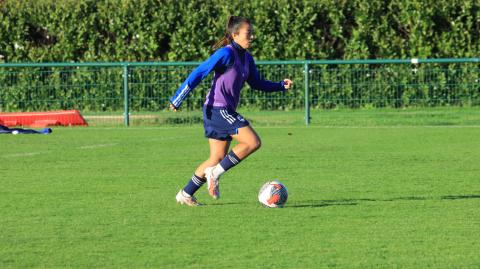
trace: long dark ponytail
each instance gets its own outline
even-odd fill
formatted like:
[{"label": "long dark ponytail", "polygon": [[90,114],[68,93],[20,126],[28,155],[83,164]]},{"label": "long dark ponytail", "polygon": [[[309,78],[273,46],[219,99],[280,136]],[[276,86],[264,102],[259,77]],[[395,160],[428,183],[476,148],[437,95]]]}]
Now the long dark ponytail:
[{"label": "long dark ponytail", "polygon": [[250,20],[244,17],[236,16],[230,16],[228,19],[226,26],[226,29],[223,37],[219,40],[212,46],[212,50],[215,50],[219,48],[229,44],[233,39],[232,34],[238,32],[240,26],[244,23],[250,24]]}]

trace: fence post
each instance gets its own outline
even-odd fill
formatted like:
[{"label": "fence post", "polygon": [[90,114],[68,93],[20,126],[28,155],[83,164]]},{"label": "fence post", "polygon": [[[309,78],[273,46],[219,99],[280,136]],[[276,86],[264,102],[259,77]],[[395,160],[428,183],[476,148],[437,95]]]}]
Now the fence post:
[{"label": "fence post", "polygon": [[128,79],[128,64],[124,63],[123,66],[123,80],[124,100],[124,122],[126,127],[130,126],[129,125],[129,98]]},{"label": "fence post", "polygon": [[309,125],[310,121],[310,114],[309,95],[309,66],[307,61],[305,61],[304,66],[304,76],[305,96],[305,122],[307,126]]}]

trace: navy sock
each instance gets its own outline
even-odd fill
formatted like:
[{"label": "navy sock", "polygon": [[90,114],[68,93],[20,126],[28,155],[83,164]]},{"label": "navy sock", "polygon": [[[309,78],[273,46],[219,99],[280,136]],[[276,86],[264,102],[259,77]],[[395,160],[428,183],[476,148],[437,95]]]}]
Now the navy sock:
[{"label": "navy sock", "polygon": [[206,181],[204,178],[198,177],[195,173],[183,189],[185,192],[186,193],[192,196]]},{"label": "navy sock", "polygon": [[224,158],[220,163],[221,167],[226,171],[240,163],[241,159],[232,151],[230,151]]}]

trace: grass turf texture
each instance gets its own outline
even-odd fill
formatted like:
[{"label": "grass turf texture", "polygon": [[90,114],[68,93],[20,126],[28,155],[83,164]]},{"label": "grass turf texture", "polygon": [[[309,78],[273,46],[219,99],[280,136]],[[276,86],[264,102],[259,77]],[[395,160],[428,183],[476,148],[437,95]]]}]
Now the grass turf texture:
[{"label": "grass turf texture", "polygon": [[[200,125],[164,128],[55,128],[53,135],[0,135],[1,156],[0,161],[0,268],[230,268],[480,268],[480,165],[480,128],[468,126],[468,116],[453,114],[457,126],[402,126],[370,125],[366,128],[354,124],[324,128],[320,126],[305,127],[300,124],[288,127],[259,126],[257,130],[263,141],[263,148],[222,177],[222,200],[212,201],[203,187],[196,196],[207,205],[198,209],[176,205],[174,196],[190,177],[194,169],[208,154],[208,147]],[[265,209],[257,201],[257,193],[262,183],[277,178],[289,188],[289,199],[284,209]]]}]

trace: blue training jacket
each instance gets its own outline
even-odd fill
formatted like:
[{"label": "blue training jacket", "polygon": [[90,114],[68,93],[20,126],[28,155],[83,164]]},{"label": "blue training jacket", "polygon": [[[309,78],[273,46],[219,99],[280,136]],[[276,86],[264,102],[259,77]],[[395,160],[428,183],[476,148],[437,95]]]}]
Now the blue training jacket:
[{"label": "blue training jacket", "polygon": [[[224,73],[229,67],[233,66],[235,57],[233,53],[229,48],[224,47],[219,49],[204,62],[195,69],[192,72],[177,90],[174,96],[170,98],[170,102],[175,108],[179,108],[191,91],[213,70],[219,73]],[[262,79],[259,74],[252,56],[248,54],[250,64],[249,65],[249,75],[247,82],[251,88],[267,92],[281,91],[285,90],[283,81],[277,83]],[[232,45],[242,57],[239,57],[242,59],[246,50],[232,40]],[[186,87],[188,84],[187,92],[182,92]]]}]

